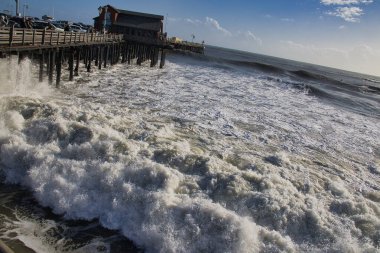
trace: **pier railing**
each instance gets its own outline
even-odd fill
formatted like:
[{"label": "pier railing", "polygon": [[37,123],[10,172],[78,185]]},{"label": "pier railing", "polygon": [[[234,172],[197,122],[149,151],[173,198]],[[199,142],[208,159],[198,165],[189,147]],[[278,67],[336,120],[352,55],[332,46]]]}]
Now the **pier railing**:
[{"label": "pier railing", "polygon": [[53,82],[53,77],[55,72],[56,83],[56,87],[60,86],[61,77],[64,64],[68,63],[69,77],[69,81],[73,81],[75,76],[77,76],[80,69],[80,64],[82,59],[86,70],[90,73],[93,66],[99,69],[106,68],[108,64],[112,65],[120,62],[130,64],[135,58],[137,64],[140,65],[144,62],[149,60],[151,68],[156,66],[159,60],[160,50],[161,54],[160,68],[164,67],[166,51],[164,41],[151,40],[148,38],[142,38],[128,37],[121,34],[76,33],[74,32],[60,32],[52,30],[42,29],[23,29],[11,27],[13,28],[0,28],[0,58],[12,57],[10,55],[17,55],[19,64],[27,57],[39,65],[39,81],[43,81],[46,74],[51,85]]},{"label": "pier railing", "polygon": [[51,30],[43,29],[30,29],[16,28],[10,27],[12,28],[0,28],[0,47],[6,47],[37,46],[66,45],[84,43],[90,44],[93,43],[97,43],[118,42],[123,41],[123,35],[113,34],[84,33],[70,32],[60,32]]}]

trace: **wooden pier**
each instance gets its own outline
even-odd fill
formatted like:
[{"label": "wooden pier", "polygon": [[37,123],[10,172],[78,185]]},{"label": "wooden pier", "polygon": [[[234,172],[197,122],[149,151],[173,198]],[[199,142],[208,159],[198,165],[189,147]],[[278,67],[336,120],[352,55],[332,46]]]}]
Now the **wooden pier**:
[{"label": "wooden pier", "polygon": [[185,51],[201,54],[204,54],[204,48],[205,50],[204,44],[194,43],[192,42],[183,41],[179,42],[170,42],[170,45],[174,50]]},{"label": "wooden pier", "polygon": [[146,61],[150,60],[150,66],[153,67],[157,65],[161,54],[160,69],[165,65],[165,43],[157,40],[152,40],[136,37],[127,37],[122,34],[74,33],[76,32],[60,32],[47,30],[13,28],[0,28],[0,58],[4,58],[11,55],[17,55],[20,63],[26,56],[39,65],[39,81],[41,82],[47,77],[50,84],[55,80],[56,87],[60,86],[62,71],[62,64],[68,64],[69,80],[74,80],[74,76],[79,76],[80,64],[83,62],[86,71],[89,72],[94,68],[102,69],[120,62],[131,64],[134,60],[139,65]]}]

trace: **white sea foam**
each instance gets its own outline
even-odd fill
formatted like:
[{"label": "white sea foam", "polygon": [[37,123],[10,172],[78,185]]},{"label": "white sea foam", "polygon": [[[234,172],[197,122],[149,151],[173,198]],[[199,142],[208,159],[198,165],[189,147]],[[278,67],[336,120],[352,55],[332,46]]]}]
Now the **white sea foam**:
[{"label": "white sea foam", "polygon": [[33,73],[35,73],[35,66],[32,65],[30,60],[27,58],[18,63],[18,59],[15,57],[11,57],[8,59],[2,59],[0,62],[0,69],[1,73],[3,73],[0,77],[0,98],[4,96],[18,96],[39,97],[49,95],[52,91],[47,82],[38,83]]},{"label": "white sea foam", "polygon": [[28,187],[42,205],[51,207],[55,213],[62,214],[69,219],[99,219],[103,226],[120,231],[148,252],[374,252],[379,249],[380,235],[379,154],[380,140],[379,120],[359,115],[332,107],[305,93],[283,84],[281,79],[269,79],[263,74],[238,71],[172,56],[164,70],[135,66],[122,66],[94,73],[92,81],[78,85],[69,82],[63,85],[63,93],[68,95],[35,97],[27,95],[23,97],[6,96],[1,102],[1,114],[6,123],[1,125],[0,146],[0,168],[8,183],[18,183]]}]

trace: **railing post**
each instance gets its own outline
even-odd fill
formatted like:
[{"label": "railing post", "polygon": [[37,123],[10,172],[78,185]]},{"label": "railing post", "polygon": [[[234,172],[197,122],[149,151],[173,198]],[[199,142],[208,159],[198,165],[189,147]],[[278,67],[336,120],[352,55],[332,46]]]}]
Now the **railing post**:
[{"label": "railing post", "polygon": [[41,44],[44,45],[45,43],[46,29],[44,29],[42,37],[42,40]]},{"label": "railing post", "polygon": [[33,29],[33,33],[32,37],[33,35],[32,40],[32,44],[35,45],[35,29]]},{"label": "railing post", "polygon": [[9,46],[11,47],[13,42],[14,30],[14,25],[10,28],[9,35]]},{"label": "railing post", "polygon": [[57,46],[59,44],[60,36],[60,32],[58,32],[57,41]]},{"label": "railing post", "polygon": [[22,34],[22,45],[26,44],[25,43],[25,29],[23,29]]},{"label": "railing post", "polygon": [[50,45],[52,45],[53,31],[51,31],[50,34]]}]

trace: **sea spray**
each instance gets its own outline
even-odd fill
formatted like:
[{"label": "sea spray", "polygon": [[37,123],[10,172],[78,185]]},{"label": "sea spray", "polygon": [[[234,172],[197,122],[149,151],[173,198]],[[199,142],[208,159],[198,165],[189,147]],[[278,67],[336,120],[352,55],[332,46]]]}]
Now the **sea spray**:
[{"label": "sea spray", "polygon": [[43,82],[39,83],[35,76],[36,70],[36,66],[32,64],[31,60],[27,58],[23,59],[19,64],[17,57],[10,56],[9,58],[3,59],[0,62],[0,71],[5,74],[0,76],[0,97],[9,96],[18,96],[35,97],[48,96],[52,91],[47,82]]}]

